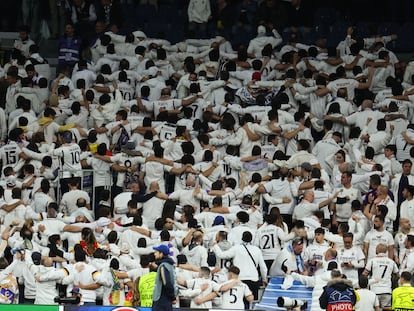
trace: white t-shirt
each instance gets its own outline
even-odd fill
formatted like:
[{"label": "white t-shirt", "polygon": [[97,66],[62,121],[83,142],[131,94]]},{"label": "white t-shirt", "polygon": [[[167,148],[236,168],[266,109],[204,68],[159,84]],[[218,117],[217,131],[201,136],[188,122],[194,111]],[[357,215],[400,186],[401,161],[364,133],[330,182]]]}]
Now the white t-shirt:
[{"label": "white t-shirt", "polygon": [[371,290],[376,294],[391,294],[392,290],[391,286],[392,286],[392,273],[398,273],[398,268],[395,262],[389,258],[384,256],[376,257],[369,260],[368,261],[365,269],[372,273],[372,279],[380,281],[371,284]]},{"label": "white t-shirt", "polygon": [[338,249],[338,254],[337,258],[339,263],[350,263],[354,266],[352,268],[345,266],[341,267],[343,272],[347,277],[349,279],[358,280],[358,268],[364,267],[364,262],[365,256],[361,248],[353,246],[355,247],[348,249],[342,247]]},{"label": "white t-shirt", "polygon": [[87,164],[91,166],[93,168],[94,172],[94,187],[109,185],[111,180],[110,170],[111,164],[94,157],[90,157],[86,159]]},{"label": "white t-shirt", "polygon": [[357,291],[359,295],[360,299],[357,303],[356,302],[355,309],[357,311],[374,311],[377,306],[379,307],[379,303],[378,298],[375,293],[367,289],[358,289]]},{"label": "white t-shirt", "polygon": [[78,144],[74,143],[69,144],[65,144],[59,148],[55,149],[52,154],[59,157],[61,160],[61,168],[63,172],[62,177],[65,178],[70,178],[72,173],[76,176],[82,176],[82,167],[80,161],[81,150]]},{"label": "white t-shirt", "polygon": [[60,205],[61,207],[61,212],[63,212],[66,216],[70,216],[77,208],[76,203],[79,198],[84,198],[87,204],[90,204],[90,198],[87,192],[82,190],[77,189],[75,190],[70,190],[70,191],[63,194]]},{"label": "white t-shirt", "polygon": [[[240,283],[233,287],[229,290],[225,292],[222,293],[222,303],[220,307],[220,308],[225,309],[240,309],[238,310],[244,309],[244,303],[243,299],[248,296],[252,295],[252,293],[248,286],[244,283],[240,281]],[[233,281],[232,280],[229,280],[229,281],[222,284],[224,285]]]},{"label": "white t-shirt", "polygon": [[364,243],[369,243],[368,256],[368,260],[375,257],[376,255],[376,248],[378,244],[384,244],[388,246],[392,245],[393,247],[394,245],[394,241],[393,236],[389,232],[385,230],[381,232],[378,231],[374,229],[373,229],[367,233],[364,240]]},{"label": "white t-shirt", "polygon": [[272,224],[265,224],[258,229],[254,240],[254,244],[261,249],[263,256],[264,260],[270,260],[275,259],[280,252],[284,244],[282,241],[285,235],[285,231],[281,228]]}]

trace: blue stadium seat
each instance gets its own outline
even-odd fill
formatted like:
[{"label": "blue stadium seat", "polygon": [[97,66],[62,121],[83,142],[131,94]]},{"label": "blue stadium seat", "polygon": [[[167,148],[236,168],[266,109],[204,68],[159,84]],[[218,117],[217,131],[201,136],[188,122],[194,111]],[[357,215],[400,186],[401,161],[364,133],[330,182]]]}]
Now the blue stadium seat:
[{"label": "blue stadium seat", "polygon": [[278,297],[288,297],[293,299],[304,300],[308,301],[308,308],[305,310],[309,311],[311,307],[312,297],[312,288],[309,288],[300,283],[301,282],[294,281],[293,286],[287,290],[280,289],[282,284],[283,284],[284,278],[280,277],[272,277],[270,281],[264,292],[260,302],[255,305],[254,309],[256,310],[277,311],[286,310],[286,308],[281,308],[277,306],[277,301]]}]

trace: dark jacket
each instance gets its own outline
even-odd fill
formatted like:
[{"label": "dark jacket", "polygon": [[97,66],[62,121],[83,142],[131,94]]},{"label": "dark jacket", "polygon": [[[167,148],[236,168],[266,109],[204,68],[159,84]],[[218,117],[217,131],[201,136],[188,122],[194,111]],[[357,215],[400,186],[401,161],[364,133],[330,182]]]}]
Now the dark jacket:
[{"label": "dark jacket", "polygon": [[352,311],[355,304],[357,300],[357,295],[352,286],[352,281],[345,279],[333,279],[327,283],[322,294],[319,299],[320,307],[329,311]]}]

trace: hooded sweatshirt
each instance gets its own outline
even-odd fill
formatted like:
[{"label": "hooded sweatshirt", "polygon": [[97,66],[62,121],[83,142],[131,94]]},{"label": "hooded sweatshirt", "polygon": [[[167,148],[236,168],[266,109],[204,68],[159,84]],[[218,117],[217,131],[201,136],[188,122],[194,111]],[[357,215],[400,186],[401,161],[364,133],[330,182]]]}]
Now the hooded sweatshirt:
[{"label": "hooded sweatshirt", "polygon": [[343,279],[331,279],[324,288],[323,292],[319,299],[320,307],[329,311],[352,311],[355,304],[359,299],[357,292],[353,289],[351,280]]}]

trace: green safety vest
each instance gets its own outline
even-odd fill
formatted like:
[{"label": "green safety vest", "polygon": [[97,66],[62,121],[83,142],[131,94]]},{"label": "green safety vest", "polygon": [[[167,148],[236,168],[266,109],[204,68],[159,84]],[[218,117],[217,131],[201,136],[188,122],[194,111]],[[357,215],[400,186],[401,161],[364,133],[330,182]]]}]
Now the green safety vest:
[{"label": "green safety vest", "polygon": [[153,293],[155,285],[155,282],[157,274],[156,272],[149,272],[149,273],[145,275],[140,277],[138,288],[139,288],[140,298],[140,306],[145,307],[151,307],[152,305],[152,301]]},{"label": "green safety vest", "polygon": [[393,290],[392,295],[392,309],[395,311],[405,311],[414,310],[414,287],[413,287],[409,285],[403,285]]}]

